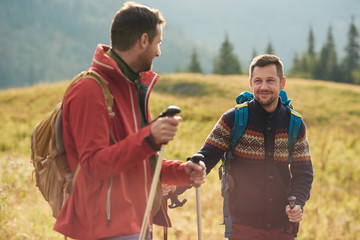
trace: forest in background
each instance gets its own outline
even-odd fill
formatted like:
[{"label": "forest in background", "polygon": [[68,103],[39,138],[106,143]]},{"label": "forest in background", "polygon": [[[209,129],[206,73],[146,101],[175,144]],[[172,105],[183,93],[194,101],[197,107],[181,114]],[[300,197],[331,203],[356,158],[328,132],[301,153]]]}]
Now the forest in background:
[{"label": "forest in background", "polygon": [[[182,72],[189,71],[192,55],[196,51],[199,64],[203,73],[222,73],[217,71],[219,62],[222,66],[221,72],[229,66],[226,61],[220,61],[222,46],[227,41],[231,44],[233,54],[224,57],[233,57],[236,73],[246,74],[248,65],[254,55],[269,52],[279,55],[285,64],[286,73],[290,76],[358,83],[359,72],[351,69],[359,69],[357,64],[349,70],[344,62],[349,41],[348,31],[352,22],[357,31],[360,25],[360,2],[352,0],[329,2],[324,0],[293,2],[282,0],[260,0],[245,3],[241,1],[231,0],[221,5],[216,1],[193,1],[187,0],[170,2],[165,0],[139,0],[139,2],[158,8],[162,11],[167,21],[164,33],[164,41],[162,45],[162,56],[154,61],[154,70],[160,73]],[[108,0],[101,2],[94,0],[75,0],[71,1],[59,0],[46,1],[38,0],[2,0],[0,4],[0,69],[0,88],[30,86],[38,82],[53,82],[65,79],[70,79],[79,72],[90,66],[93,53],[98,43],[109,44],[109,28],[114,14],[124,1]],[[313,50],[316,56],[315,60],[307,54],[309,33],[312,30]],[[358,55],[359,38],[355,36],[353,44],[355,51],[351,51]],[[313,73],[313,69],[336,69],[325,73]],[[319,58],[329,60],[322,62]],[[344,76],[346,80],[339,80]]]}]

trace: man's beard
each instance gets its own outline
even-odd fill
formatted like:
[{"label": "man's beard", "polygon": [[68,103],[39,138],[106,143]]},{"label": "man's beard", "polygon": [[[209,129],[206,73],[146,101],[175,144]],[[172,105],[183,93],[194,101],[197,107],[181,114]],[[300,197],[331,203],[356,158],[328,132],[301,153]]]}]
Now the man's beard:
[{"label": "man's beard", "polygon": [[153,63],[153,59],[151,58],[149,53],[147,52],[146,52],[141,56],[140,56],[138,60],[139,64],[139,70],[140,68],[139,72],[143,72],[152,70]]},{"label": "man's beard", "polygon": [[265,108],[274,104],[275,103],[276,103],[277,98],[272,96],[270,96],[270,98],[266,100],[263,100],[259,97],[257,100],[260,104],[262,106]]},{"label": "man's beard", "polygon": [[272,98],[268,99],[270,100],[264,101],[260,100],[259,103],[263,106],[269,106],[273,104],[274,102],[275,104],[276,99]]},{"label": "man's beard", "polygon": [[144,70],[142,71],[148,71],[152,70],[153,64],[152,62],[148,63],[150,64],[144,65]]},{"label": "man's beard", "polygon": [[141,70],[138,72],[144,72],[152,70],[153,63],[151,62],[153,61],[142,61],[144,62],[140,63],[139,69]]}]

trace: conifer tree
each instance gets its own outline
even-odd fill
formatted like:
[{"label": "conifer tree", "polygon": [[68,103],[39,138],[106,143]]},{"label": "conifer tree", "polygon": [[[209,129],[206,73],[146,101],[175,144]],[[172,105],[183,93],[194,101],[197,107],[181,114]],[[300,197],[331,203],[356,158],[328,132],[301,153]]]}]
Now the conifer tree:
[{"label": "conifer tree", "polygon": [[310,27],[309,31],[308,40],[308,46],[306,50],[305,50],[300,54],[295,54],[292,65],[288,73],[289,76],[294,77],[298,77],[310,79],[314,77],[313,72],[314,74],[314,66],[316,66],[316,54],[314,48],[315,50],[315,40],[313,31],[311,27]]},{"label": "conifer tree", "polygon": [[320,79],[334,81],[340,81],[339,76],[339,70],[337,62],[337,56],[336,52],[334,39],[332,33],[332,27],[330,26],[328,30],[327,40],[322,49],[320,53],[319,60],[314,70],[314,77]]},{"label": "conifer tree", "polygon": [[203,73],[203,71],[198,59],[197,53],[195,47],[192,52],[191,59],[190,57],[190,62],[188,66],[188,72],[195,73]]},{"label": "conifer tree", "polygon": [[275,52],[271,42],[269,42],[265,51],[265,53],[270,54],[275,54]]},{"label": "conifer tree", "polygon": [[299,66],[300,66],[300,61],[298,53],[295,53],[293,58],[291,68],[289,70],[288,75],[292,77],[298,77],[298,74],[301,70]]},{"label": "conifer tree", "polygon": [[359,66],[360,68],[360,46],[358,38],[359,38],[359,33],[355,25],[355,21],[353,16],[350,24],[347,36],[348,36],[348,40],[347,44],[345,48],[345,56],[342,62],[342,68],[344,81],[347,82],[351,83],[355,82],[354,77],[354,71],[360,71]]},{"label": "conifer tree", "polygon": [[306,59],[306,68],[304,69],[308,78],[313,78],[314,76],[314,70],[317,63],[317,58],[315,50],[315,38],[312,27],[310,26],[308,38],[308,48],[306,54],[302,57]]},{"label": "conifer tree", "polygon": [[308,47],[307,51],[310,56],[314,56],[315,54],[315,40],[313,31],[311,25],[310,27],[308,39]]},{"label": "conifer tree", "polygon": [[302,78],[309,79],[313,78],[312,72],[313,64],[311,63],[313,58],[308,55],[307,51],[303,51],[300,56],[298,53],[295,53],[293,60],[292,65],[288,73],[288,76],[291,77],[298,77]]},{"label": "conifer tree", "polygon": [[241,74],[241,70],[240,63],[238,58],[233,52],[233,46],[229,41],[228,36],[229,35],[225,34],[225,39],[221,46],[220,51],[219,49],[219,54],[214,60],[214,64],[213,73],[216,74],[228,75],[233,74]]}]

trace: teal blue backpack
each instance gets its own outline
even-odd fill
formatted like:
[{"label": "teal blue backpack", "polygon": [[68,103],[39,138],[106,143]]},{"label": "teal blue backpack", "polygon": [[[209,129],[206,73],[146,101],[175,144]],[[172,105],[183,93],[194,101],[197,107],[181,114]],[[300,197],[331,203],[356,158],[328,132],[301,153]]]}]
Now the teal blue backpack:
[{"label": "teal blue backpack", "polygon": [[[225,225],[225,238],[231,238],[232,222],[230,215],[229,208],[229,187],[228,178],[230,171],[230,162],[233,157],[233,153],[234,149],[245,130],[247,125],[248,115],[248,102],[252,100],[254,96],[249,92],[243,92],[237,96],[236,100],[234,125],[231,132],[230,139],[231,139],[229,149],[222,159],[222,164],[219,170],[219,176],[221,180],[221,193],[224,200],[223,203],[223,214],[224,220],[222,225]],[[290,110],[291,114],[288,132],[288,148],[289,154],[288,163],[291,164],[291,157],[295,143],[296,143],[299,130],[301,125],[302,119],[300,114],[293,110],[290,103],[291,99],[288,99],[287,95],[285,91],[281,90],[280,93],[280,97],[283,105]]]}]

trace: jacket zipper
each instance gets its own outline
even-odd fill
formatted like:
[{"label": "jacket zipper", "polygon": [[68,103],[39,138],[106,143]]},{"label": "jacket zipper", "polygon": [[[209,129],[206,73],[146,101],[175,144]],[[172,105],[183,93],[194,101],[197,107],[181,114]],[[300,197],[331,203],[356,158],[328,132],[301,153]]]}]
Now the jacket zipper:
[{"label": "jacket zipper", "polygon": [[152,80],[149,86],[148,87],[145,98],[145,116],[148,123],[149,121],[148,116],[147,112],[148,114],[148,102],[150,90],[151,90],[153,86],[158,75],[156,73]]}]

